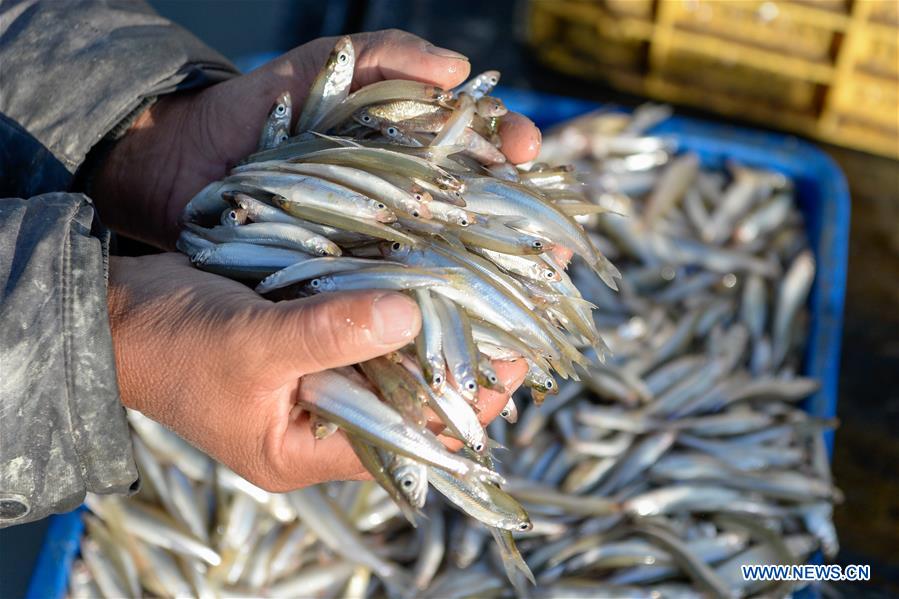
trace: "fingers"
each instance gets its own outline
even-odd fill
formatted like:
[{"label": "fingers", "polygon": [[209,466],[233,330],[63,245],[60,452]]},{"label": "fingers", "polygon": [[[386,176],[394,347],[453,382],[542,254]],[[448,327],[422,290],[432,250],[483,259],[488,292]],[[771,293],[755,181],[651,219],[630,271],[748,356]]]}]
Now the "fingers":
[{"label": "fingers", "polygon": [[[399,79],[414,80],[439,86],[444,89],[452,88],[464,81],[470,71],[470,65],[466,57],[453,51],[437,47],[417,36],[400,30],[392,29],[351,35],[356,56],[353,89],[386,79]],[[331,37],[318,39],[295,49],[264,68],[276,75],[282,74],[291,78],[289,87],[296,102],[302,102],[308,94],[309,88],[339,38]]]},{"label": "fingers", "polygon": [[363,292],[324,294],[312,298],[281,302],[272,306],[273,316],[269,336],[272,359],[291,368],[290,375],[298,377],[314,372],[358,363],[401,348],[413,340],[421,325],[421,317],[416,303],[405,295],[393,292],[369,291]]},{"label": "fingers", "polygon": [[456,52],[436,46],[413,34],[398,30],[384,30],[352,37],[357,51],[357,59],[354,86],[359,87],[382,80],[391,79],[410,79],[432,84],[447,89],[457,86],[467,78],[470,72],[470,64],[465,56]]},{"label": "fingers", "polygon": [[522,383],[527,372],[527,364],[522,358],[514,361],[497,361],[493,363],[497,376],[506,389],[506,393],[501,393],[487,389],[480,389],[476,404],[479,410],[479,419],[484,426],[497,417],[507,402],[509,397]]},{"label": "fingers", "polygon": [[[494,361],[493,365],[497,375],[507,393],[501,393],[485,389],[479,390],[476,406],[478,410],[478,418],[482,425],[487,425],[498,416],[508,401],[509,396],[521,385],[527,372],[527,364],[523,359],[511,361]],[[451,451],[456,451],[462,447],[462,441],[443,435],[438,435],[439,440]],[[444,424],[434,413],[430,411],[428,427],[435,433],[444,429]]]},{"label": "fingers", "polygon": [[363,480],[372,478],[357,457],[343,432],[339,431],[323,439],[316,439],[310,431],[310,414],[304,410],[290,425],[282,445],[284,462],[292,465],[284,478],[283,484],[288,490],[300,486],[335,480]]},{"label": "fingers", "polygon": [[542,138],[539,130],[529,118],[517,113],[509,113],[500,119],[499,133],[502,139],[502,150],[510,162],[518,164],[535,159],[539,152]]},{"label": "fingers", "polygon": [[565,247],[561,246],[557,246],[552,250],[552,254],[556,261],[558,263],[564,267],[567,267],[573,255],[573,251]]}]

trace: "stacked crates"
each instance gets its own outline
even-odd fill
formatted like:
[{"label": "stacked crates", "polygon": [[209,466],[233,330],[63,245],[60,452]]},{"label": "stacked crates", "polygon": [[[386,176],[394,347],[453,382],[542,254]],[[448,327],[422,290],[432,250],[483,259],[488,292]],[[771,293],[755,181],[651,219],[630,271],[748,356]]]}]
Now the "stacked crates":
[{"label": "stacked crates", "polygon": [[576,76],[603,79],[624,90],[674,103],[686,104],[796,132],[848,147],[899,158],[899,0],[530,0],[528,15],[528,42],[542,60],[554,68]]}]

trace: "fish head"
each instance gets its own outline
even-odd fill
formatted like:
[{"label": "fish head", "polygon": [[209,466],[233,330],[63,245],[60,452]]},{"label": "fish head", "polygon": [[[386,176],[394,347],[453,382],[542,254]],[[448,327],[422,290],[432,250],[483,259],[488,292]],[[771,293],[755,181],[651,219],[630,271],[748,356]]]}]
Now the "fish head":
[{"label": "fish head", "polygon": [[335,291],[336,289],[336,284],[332,277],[328,276],[322,276],[310,280],[304,287],[305,290],[311,293],[319,293]]},{"label": "fish head", "polygon": [[413,184],[408,190],[412,195],[415,200],[422,203],[427,203],[433,201],[433,196],[427,191],[417,184]]},{"label": "fish head", "polygon": [[459,393],[464,399],[470,403],[475,401],[478,389],[477,379],[474,373],[467,369],[463,372],[454,373],[453,377],[456,382],[457,389]]},{"label": "fish head", "polygon": [[555,244],[547,239],[532,235],[524,234],[521,237],[522,245],[527,249],[529,253],[536,254],[541,254],[552,250],[555,246]]},{"label": "fish head", "polygon": [[[269,122],[273,123],[276,129],[283,132],[285,140],[289,128],[292,112],[292,102],[290,92],[283,92],[276,100],[269,112]],[[283,141],[279,135],[278,139],[279,143]]]},{"label": "fish head", "polygon": [[545,282],[556,282],[561,281],[561,275],[553,268],[545,264],[536,263],[531,266],[528,269],[529,276],[536,281]]},{"label": "fish head", "polygon": [[246,223],[248,217],[247,210],[240,208],[230,208],[223,211],[220,219],[220,223],[225,226],[238,226]]},{"label": "fish head", "polygon": [[392,141],[399,144],[413,146],[417,146],[421,145],[417,140],[394,123],[381,123],[380,128],[380,133]]},{"label": "fish head", "polygon": [[310,243],[311,246],[315,255],[323,257],[326,256],[342,256],[342,251],[336,243],[325,238],[321,238],[319,239],[313,239]]},{"label": "fish head", "polygon": [[423,464],[411,460],[405,461],[401,465],[394,469],[392,473],[397,484],[402,494],[410,503],[413,506],[420,509],[425,505],[428,487],[427,472],[426,468]]},{"label": "fish head", "polygon": [[412,198],[404,206],[406,210],[412,217],[429,220],[432,218],[432,214],[429,208],[419,200]]},{"label": "fish head", "polygon": [[359,110],[353,115],[353,120],[362,125],[374,129],[379,129],[384,124],[381,119],[372,114],[369,108],[366,107]]},{"label": "fish head", "polygon": [[504,407],[500,414],[503,419],[512,424],[516,423],[518,419],[518,412],[517,407],[512,397],[510,397],[507,403]]},{"label": "fish head", "polygon": [[492,87],[497,85],[499,81],[500,77],[500,72],[497,70],[489,70],[482,73],[483,80],[485,83]]},{"label": "fish head", "polygon": [[376,221],[386,224],[396,222],[397,218],[396,214],[385,204],[379,200],[371,199],[364,200]]},{"label": "fish head", "polygon": [[464,201],[463,194],[465,187],[464,183],[452,175],[448,173],[445,175],[438,175],[434,177],[434,180],[440,189],[445,190],[456,199]]},{"label": "fish head", "polygon": [[505,515],[500,521],[500,528],[512,531],[525,532],[532,530],[533,525],[527,514],[519,510],[515,510],[515,512]]},{"label": "fish head", "polygon": [[485,388],[502,393],[505,393],[506,390],[493,369],[491,364],[488,361],[478,368],[478,381],[479,385]]},{"label": "fish head", "polygon": [[502,116],[508,113],[508,111],[501,99],[488,96],[484,96],[477,101],[477,111],[480,116],[487,118],[494,118]]},{"label": "fish head", "polygon": [[463,227],[467,227],[475,222],[476,222],[476,217],[471,213],[465,210],[457,208],[454,208],[447,211],[448,220],[453,224]]},{"label": "fish head", "polygon": [[445,365],[441,356],[431,356],[421,364],[423,376],[428,383],[433,392],[439,392],[443,389],[446,379]]},{"label": "fish head", "polygon": [[552,376],[538,369],[532,369],[527,374],[525,378],[524,384],[536,392],[543,394],[556,394],[558,385]]},{"label": "fish head", "polygon": [[378,246],[383,257],[393,259],[402,262],[403,258],[407,257],[412,250],[412,246],[396,241],[385,241]]},{"label": "fish head", "polygon": [[336,89],[348,88],[353,77],[355,65],[355,50],[350,36],[343,36],[336,43],[326,63],[326,69],[331,75],[328,80],[329,85]]}]

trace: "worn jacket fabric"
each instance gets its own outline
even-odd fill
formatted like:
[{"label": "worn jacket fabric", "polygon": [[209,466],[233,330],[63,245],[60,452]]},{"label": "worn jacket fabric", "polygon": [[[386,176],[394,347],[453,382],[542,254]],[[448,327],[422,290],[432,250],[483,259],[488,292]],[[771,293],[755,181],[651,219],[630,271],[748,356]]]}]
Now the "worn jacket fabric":
[{"label": "worn jacket fabric", "polygon": [[138,478],[123,410],[119,398],[106,305],[108,238],[88,197],[72,190],[75,175],[91,149],[155,97],[174,91],[214,83],[236,73],[226,60],[187,32],[157,15],[145,3],[131,0],[0,1],[0,526],[28,521],[77,507],[86,492],[123,493],[134,487]]}]

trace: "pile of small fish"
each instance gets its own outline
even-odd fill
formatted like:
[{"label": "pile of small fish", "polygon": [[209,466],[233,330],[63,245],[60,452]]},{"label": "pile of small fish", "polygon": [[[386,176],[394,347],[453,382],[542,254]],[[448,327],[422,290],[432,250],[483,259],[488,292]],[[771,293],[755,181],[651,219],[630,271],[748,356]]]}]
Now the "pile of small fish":
[{"label": "pile of small fish", "polygon": [[[489,171],[521,182],[484,175],[485,156],[470,150],[473,136],[490,141],[491,116],[477,123],[462,94],[414,101],[445,110],[446,124],[434,131],[383,119],[392,97],[351,101],[363,88],[327,109],[305,106],[299,121],[309,130],[355,137],[293,136],[271,117],[260,153],[192,201],[181,246],[200,267],[260,283],[259,291],[289,298],[306,292],[379,287],[408,290],[421,304],[424,326],[414,350],[315,378],[320,400],[312,407],[317,436],[342,428],[377,481],[330,483],[281,495],[263,492],[136,411],[129,413],[143,486],[135,499],[90,496],[82,552],[70,579],[71,596],[328,597],[690,597],[788,594],[791,585],[743,581],[742,564],[802,563],[818,549],[833,557],[838,547],[830,512],[841,493],[832,485],[822,432],[835,423],[811,417],[796,404],[817,390],[817,382],[798,375],[806,327],[805,303],[816,271],[788,178],[734,164],[727,172],[703,169],[694,154],[677,152],[676,141],[645,134],[669,113],[664,107],[646,106],[629,115],[603,112],[570,122],[545,139],[541,162],[519,171],[495,162]],[[532,396],[517,425],[513,401],[488,430],[460,423],[454,415],[490,377],[490,360],[514,357],[528,360]],[[590,229],[583,251],[541,220],[511,209],[519,193],[535,197]],[[419,409],[424,403],[435,410],[449,433],[467,444],[460,454],[448,453],[424,425]],[[591,270],[576,262],[570,279],[550,253],[522,251],[538,239],[541,251],[559,242],[586,258]],[[406,447],[376,431],[381,418],[405,428],[417,445]],[[467,132],[444,147],[434,143],[464,110]],[[325,68],[328,82],[353,53],[340,43]],[[505,321],[508,298],[532,306],[527,321]],[[331,219],[342,187],[376,202],[355,201]],[[606,255],[622,267],[617,294],[594,278],[595,270],[613,286],[618,278]],[[339,403],[362,405],[367,421],[353,421]],[[376,175],[391,187],[349,177],[347,169]],[[574,375],[574,361],[579,377],[557,386],[551,372]],[[575,163],[582,184],[575,184],[574,171],[546,164]],[[605,354],[604,337],[612,351],[606,362],[581,359]],[[300,204],[324,188],[322,205]],[[290,224],[290,233],[254,226]],[[294,227],[312,233],[298,239]]]}]

